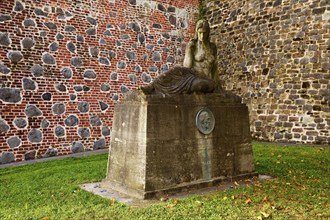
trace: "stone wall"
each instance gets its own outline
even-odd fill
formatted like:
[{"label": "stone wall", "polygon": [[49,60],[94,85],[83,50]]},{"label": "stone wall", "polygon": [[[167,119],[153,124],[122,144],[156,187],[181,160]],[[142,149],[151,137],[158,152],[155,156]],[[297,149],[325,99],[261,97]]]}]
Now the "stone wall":
[{"label": "stone wall", "polygon": [[156,76],[182,60],[183,47],[194,31],[194,25],[198,12],[199,1],[169,0],[105,0],[94,1],[90,0],[68,1],[57,0],[45,1],[19,0],[2,0],[0,4],[0,164],[15,161],[34,159],[40,157],[60,155],[104,148],[109,145],[114,104],[122,98],[123,93],[149,82]]},{"label": "stone wall", "polygon": [[260,140],[286,142],[329,144],[330,140],[330,54],[330,9],[329,0],[266,0],[262,1],[256,0],[210,0],[205,2],[206,16],[210,21],[212,29],[212,40],[217,44],[219,72],[224,87],[243,97],[244,102],[249,106],[250,112],[251,130],[255,139]]}]

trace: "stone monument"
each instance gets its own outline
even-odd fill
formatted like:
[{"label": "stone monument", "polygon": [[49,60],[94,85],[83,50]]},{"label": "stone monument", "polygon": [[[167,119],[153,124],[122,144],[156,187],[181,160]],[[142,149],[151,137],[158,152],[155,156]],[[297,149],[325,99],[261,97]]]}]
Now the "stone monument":
[{"label": "stone monument", "polygon": [[101,186],[140,199],[152,198],[203,187],[212,186],[222,181],[250,177],[255,175],[252,155],[251,138],[249,126],[248,110],[239,97],[220,88],[215,72],[216,46],[209,41],[209,33],[210,29],[207,21],[201,20],[196,23],[196,36],[187,45],[183,67],[176,67],[156,78],[152,83],[138,91],[134,91],[127,94],[123,101],[115,106],[107,175]]}]

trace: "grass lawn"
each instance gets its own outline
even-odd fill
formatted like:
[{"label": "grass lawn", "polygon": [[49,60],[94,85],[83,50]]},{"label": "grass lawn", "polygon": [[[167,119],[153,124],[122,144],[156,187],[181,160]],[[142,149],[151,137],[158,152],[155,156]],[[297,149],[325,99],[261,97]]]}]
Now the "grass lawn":
[{"label": "grass lawn", "polygon": [[171,200],[153,205],[147,208],[133,208],[117,202],[107,200],[80,189],[79,184],[100,181],[105,178],[107,159],[107,154],[86,157],[65,159],[11,168],[0,169],[0,219],[119,219],[326,219],[330,218],[329,195],[329,179],[330,149],[305,147],[284,147],[253,145],[256,169],[260,174],[274,175],[278,179],[270,181],[256,182],[248,187],[213,193],[206,196],[192,196],[188,198],[179,200]]}]

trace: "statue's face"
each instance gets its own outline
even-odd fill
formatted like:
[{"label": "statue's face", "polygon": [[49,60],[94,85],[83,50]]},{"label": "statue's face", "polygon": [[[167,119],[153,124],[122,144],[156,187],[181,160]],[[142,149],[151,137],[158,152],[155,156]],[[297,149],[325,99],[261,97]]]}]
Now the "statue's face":
[{"label": "statue's face", "polygon": [[199,30],[198,28],[197,34],[199,42],[200,41],[205,41],[206,39],[207,34],[201,27]]}]

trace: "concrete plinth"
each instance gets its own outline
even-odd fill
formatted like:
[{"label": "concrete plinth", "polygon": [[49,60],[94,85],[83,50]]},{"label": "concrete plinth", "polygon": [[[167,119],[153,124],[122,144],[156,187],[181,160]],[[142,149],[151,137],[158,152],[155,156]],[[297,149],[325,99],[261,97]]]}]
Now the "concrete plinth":
[{"label": "concrete plinth", "polygon": [[[224,180],[239,179],[255,175],[252,154],[251,139],[249,127],[248,109],[236,96],[225,94],[181,95],[170,97],[164,97],[152,95],[148,96],[136,91],[131,93],[119,104],[115,108],[107,176],[101,185],[105,188],[109,188],[136,198],[145,199],[197,188],[212,186]],[[208,109],[215,119],[209,118],[206,127],[212,130],[209,134],[203,134],[196,125],[196,118],[202,109]],[[213,123],[215,129],[211,128]]]}]

